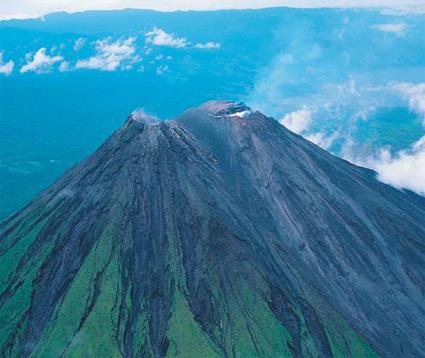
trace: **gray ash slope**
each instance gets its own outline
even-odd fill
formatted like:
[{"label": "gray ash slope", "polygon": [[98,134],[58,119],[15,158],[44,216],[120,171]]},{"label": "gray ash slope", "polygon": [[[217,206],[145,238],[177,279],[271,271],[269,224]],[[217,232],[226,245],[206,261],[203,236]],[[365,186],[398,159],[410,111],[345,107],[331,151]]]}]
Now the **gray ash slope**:
[{"label": "gray ash slope", "polygon": [[186,112],[174,120],[162,122],[141,114],[135,114],[90,157],[69,171],[25,208],[0,225],[0,269],[3,277],[0,286],[0,316],[7,324],[0,329],[0,350],[4,356],[98,356],[242,356],[345,357],[350,356],[425,357],[425,198],[395,189],[376,180],[375,173],[337,158],[284,128],[276,121],[239,103],[210,102]]}]

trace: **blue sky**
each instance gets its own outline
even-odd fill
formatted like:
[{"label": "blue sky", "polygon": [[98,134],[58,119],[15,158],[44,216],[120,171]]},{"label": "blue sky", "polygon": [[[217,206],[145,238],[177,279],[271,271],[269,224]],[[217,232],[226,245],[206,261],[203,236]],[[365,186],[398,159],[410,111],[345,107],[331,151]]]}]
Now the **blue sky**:
[{"label": "blue sky", "polygon": [[373,7],[396,8],[408,11],[419,12],[425,12],[425,0],[198,0],[194,1],[176,0],[86,0],[82,1],[68,0],[13,0],[13,1],[0,1],[0,19],[37,17],[51,12],[60,11],[66,11],[71,12],[98,9],[146,8],[168,11],[173,10],[208,10],[228,8],[260,8],[274,6],[307,7]]}]

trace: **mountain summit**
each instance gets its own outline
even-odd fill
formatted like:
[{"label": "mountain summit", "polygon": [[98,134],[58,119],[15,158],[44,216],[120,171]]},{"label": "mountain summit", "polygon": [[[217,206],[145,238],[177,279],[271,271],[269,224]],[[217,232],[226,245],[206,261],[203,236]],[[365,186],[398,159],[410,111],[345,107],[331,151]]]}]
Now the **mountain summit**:
[{"label": "mountain summit", "polygon": [[71,169],[27,206],[0,225],[0,351],[4,357],[211,357],[417,357],[425,355],[425,198],[395,189],[376,180],[375,173],[337,158],[288,130],[273,119],[251,109],[241,102],[209,102],[170,121],[160,121],[137,111],[91,156]]}]

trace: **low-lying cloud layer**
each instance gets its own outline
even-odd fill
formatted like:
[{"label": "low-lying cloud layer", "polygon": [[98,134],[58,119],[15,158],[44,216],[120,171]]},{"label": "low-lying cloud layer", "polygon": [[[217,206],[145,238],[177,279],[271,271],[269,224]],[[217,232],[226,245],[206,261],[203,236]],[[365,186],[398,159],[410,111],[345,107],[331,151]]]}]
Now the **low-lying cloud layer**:
[{"label": "low-lying cloud layer", "polygon": [[417,192],[425,196],[425,137],[424,137],[414,144],[411,149],[402,151],[393,156],[387,151],[383,151],[378,159],[373,161],[370,165],[372,167],[379,173],[378,178],[382,181],[397,187],[400,188],[406,188]]},{"label": "low-lying cloud layer", "polygon": [[[183,37],[179,37],[159,28],[155,27],[144,35],[141,39],[136,36],[125,38],[115,38],[109,37],[90,42],[85,38],[77,38],[67,45],[63,43],[53,47],[48,51],[46,47],[39,48],[36,52],[28,52],[25,56],[25,64],[19,69],[21,74],[30,73],[45,74],[56,70],[62,72],[78,70],[120,71],[135,70],[143,72],[146,65],[139,65],[143,60],[143,56],[149,56],[153,51],[155,47],[167,47],[182,51],[186,49],[215,50],[221,47],[221,43],[210,41],[197,43],[192,45],[190,41]],[[162,74],[168,71],[169,65],[155,63],[164,60],[170,61],[173,57],[169,55],[155,54],[154,60],[150,60],[148,64],[153,64],[157,74]],[[5,54],[0,49],[0,75],[11,75],[16,63],[12,60],[4,61]],[[94,54],[85,58],[74,59],[82,53],[89,53],[90,49]],[[58,52],[66,53],[64,55]]]},{"label": "low-lying cloud layer", "polygon": [[408,189],[425,196],[425,136],[408,148],[392,154],[390,148],[383,148],[376,153],[365,157],[355,154],[353,149],[354,145],[352,142],[347,143],[347,147],[343,154],[344,158],[358,165],[370,168],[374,170],[378,173],[378,179],[383,182],[391,185],[400,189]]},{"label": "low-lying cloud layer", "polygon": [[[425,196],[425,136],[406,150],[402,150],[392,155],[389,149],[382,149],[378,154],[371,158],[367,158],[366,165],[374,169],[378,172],[378,178],[382,181],[399,188],[406,188],[421,194]],[[425,128],[425,83],[414,84],[408,83],[397,83],[392,85],[393,89],[399,92],[408,103],[409,109],[422,118],[423,125]]]},{"label": "low-lying cloud layer", "polygon": [[[343,143],[342,148],[338,155],[358,165],[370,168],[377,172],[379,180],[398,188],[411,190],[425,196],[425,135],[408,148],[397,151],[393,151],[391,147],[384,147],[372,152],[365,152],[361,150],[363,144],[355,143],[349,133],[342,134],[337,131],[330,133],[314,130],[314,109],[303,105],[300,109],[288,113],[279,121],[293,131],[302,135],[307,139],[325,149],[329,149],[337,139]],[[373,93],[392,93],[402,99],[411,112],[421,119],[425,130],[425,83],[389,83],[386,87],[364,89],[360,89],[354,84],[342,85],[341,90],[350,95],[353,101],[364,91],[369,95]],[[352,120],[368,120],[368,110],[353,113]],[[336,98],[338,92],[334,90]]]},{"label": "low-lying cloud layer", "polygon": [[[333,26],[332,37],[322,38],[311,29],[300,29],[294,40],[288,39],[283,48],[260,72],[252,90],[245,99],[251,106],[279,118],[281,123],[316,144],[346,159],[377,171],[378,179],[399,188],[409,189],[425,195],[425,147],[424,143],[425,127],[425,79],[422,59],[411,49],[413,38],[424,30],[408,17],[390,19],[362,29],[365,34],[369,33],[373,41],[364,41],[369,52],[358,49],[358,31],[348,17],[341,19],[340,23]],[[276,37],[285,38],[284,30],[277,30]],[[369,47],[378,40],[376,53]],[[379,59],[385,51],[389,58]],[[384,51],[379,48],[383,43]],[[328,39],[333,45],[327,44]]]}]

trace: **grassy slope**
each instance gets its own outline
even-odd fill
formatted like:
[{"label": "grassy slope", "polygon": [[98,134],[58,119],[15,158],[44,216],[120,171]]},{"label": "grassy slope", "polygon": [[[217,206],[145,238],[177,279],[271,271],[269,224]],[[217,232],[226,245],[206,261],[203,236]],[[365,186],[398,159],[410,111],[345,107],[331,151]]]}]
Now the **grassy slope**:
[{"label": "grassy slope", "polygon": [[[55,357],[61,354],[65,357],[98,356],[119,357],[123,355],[123,330],[120,326],[119,307],[124,305],[127,313],[132,304],[129,297],[121,298],[121,286],[120,261],[112,232],[106,231],[90,252],[61,303],[56,307],[54,317],[47,326],[33,354],[34,357]],[[210,357],[222,356],[222,348],[229,354],[242,357],[291,357],[290,347],[293,339],[288,331],[270,310],[266,301],[243,282],[236,282],[237,292],[228,302],[223,303],[228,311],[225,318],[216,329],[214,335],[223,337],[224,346],[220,349],[198,323],[190,309],[186,296],[180,289],[176,288],[168,324],[167,334],[170,344],[167,353],[169,357],[193,357],[197,356]],[[0,311],[1,322],[9,322],[1,328],[0,342],[2,346],[13,332],[19,336],[25,325],[16,325],[31,302],[32,282],[51,247],[47,245],[18,272],[14,272],[20,259],[20,253],[26,251],[36,239],[44,223],[41,223],[25,234],[25,228],[16,228],[17,236],[9,235],[7,242],[21,235],[16,245],[4,254],[0,263],[0,271],[3,277],[11,275],[24,283],[5,302]],[[360,338],[335,312],[331,312],[323,320],[334,357],[378,357],[364,339]],[[140,354],[142,345],[145,352],[150,352],[148,335],[149,329],[149,316],[142,310],[138,319],[132,349],[135,354]],[[301,325],[302,352],[305,356],[318,357],[319,353],[299,307],[292,307]],[[170,275],[178,275],[182,267],[173,256],[167,256],[171,266],[178,269],[170,270]],[[6,281],[2,279],[2,289],[6,288]],[[170,251],[176,251],[177,247],[170,247]],[[8,243],[3,241],[2,248]]]}]

